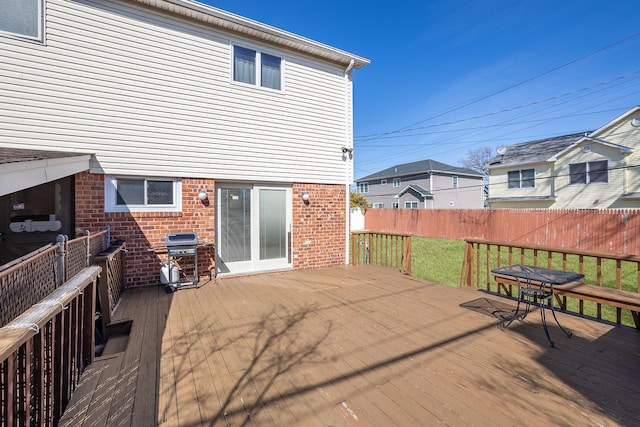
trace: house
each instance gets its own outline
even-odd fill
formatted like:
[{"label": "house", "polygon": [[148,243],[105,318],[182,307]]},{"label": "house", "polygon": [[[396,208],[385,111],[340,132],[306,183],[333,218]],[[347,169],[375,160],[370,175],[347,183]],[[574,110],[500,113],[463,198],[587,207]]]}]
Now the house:
[{"label": "house", "polygon": [[363,195],[373,208],[444,209],[448,208],[465,209],[482,208],[484,195],[483,175],[471,169],[452,166],[429,159],[420,161],[397,165],[364,177],[356,181],[357,192]]},{"label": "house", "polygon": [[590,209],[621,208],[640,208],[640,107],[635,107],[596,130],[527,142],[498,148],[498,153],[488,164],[490,195],[488,205],[492,208],[546,208],[561,209],[565,208]]},{"label": "house", "polygon": [[0,131],[0,253],[17,257],[63,233],[72,236],[110,226],[112,237],[127,240],[127,286],[157,283],[166,233],[195,231],[202,242],[215,243],[215,255],[208,255],[218,275],[335,265],[348,263],[349,184],[353,181],[352,134],[352,72],[370,63],[367,59],[267,25],[189,0],[20,0],[0,3],[0,25],[2,124]]}]

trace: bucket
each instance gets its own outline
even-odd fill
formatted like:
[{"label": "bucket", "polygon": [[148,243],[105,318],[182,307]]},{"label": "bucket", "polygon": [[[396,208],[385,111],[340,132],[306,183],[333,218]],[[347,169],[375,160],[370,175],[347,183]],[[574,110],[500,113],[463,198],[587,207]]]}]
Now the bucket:
[{"label": "bucket", "polygon": [[162,284],[177,283],[179,280],[179,268],[175,262],[166,261],[161,264],[160,275],[160,280]]}]

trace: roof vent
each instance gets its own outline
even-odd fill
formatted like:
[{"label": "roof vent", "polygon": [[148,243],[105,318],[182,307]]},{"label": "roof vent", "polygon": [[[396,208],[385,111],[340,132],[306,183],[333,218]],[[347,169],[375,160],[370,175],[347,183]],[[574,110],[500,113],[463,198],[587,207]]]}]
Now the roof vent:
[{"label": "roof vent", "polygon": [[638,117],[634,117],[631,121],[631,125],[634,127],[640,127],[640,116],[636,116]]},{"label": "roof vent", "polygon": [[587,153],[592,151],[592,146],[590,145],[584,145],[582,148],[582,152]]}]

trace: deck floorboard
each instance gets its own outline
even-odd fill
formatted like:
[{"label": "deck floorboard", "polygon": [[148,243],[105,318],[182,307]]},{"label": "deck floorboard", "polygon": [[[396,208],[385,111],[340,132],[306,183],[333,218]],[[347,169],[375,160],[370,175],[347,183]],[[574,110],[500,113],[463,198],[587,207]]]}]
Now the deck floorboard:
[{"label": "deck floorboard", "polygon": [[561,324],[575,333],[571,339],[563,335],[551,318],[550,331],[557,348],[550,348],[540,324],[539,309],[534,309],[524,322],[515,321],[505,332],[498,329],[499,319],[510,314],[516,302],[472,289],[456,289],[404,276],[389,268],[343,266],[332,268],[223,278],[203,286],[166,294],[162,286],[126,291],[113,319],[133,319],[126,351],[100,358],[88,368],[60,424],[64,426],[100,425],[183,426],[217,425],[234,426],[357,426],[445,424],[450,425],[639,425],[640,365],[640,334],[634,330],[559,313]]}]

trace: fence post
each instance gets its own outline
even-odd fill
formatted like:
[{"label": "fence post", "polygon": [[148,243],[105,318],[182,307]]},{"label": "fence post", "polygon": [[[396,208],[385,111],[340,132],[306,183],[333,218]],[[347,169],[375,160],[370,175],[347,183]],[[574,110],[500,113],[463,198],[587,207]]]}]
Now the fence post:
[{"label": "fence post", "polygon": [[57,286],[61,286],[65,282],[66,274],[65,268],[66,264],[65,260],[66,250],[66,246],[67,236],[61,234],[56,237],[57,247],[56,256],[58,265]]},{"label": "fence post", "polygon": [[90,236],[91,234],[89,230],[85,230],[86,240],[86,242],[85,267],[89,267],[90,266],[91,252],[91,247],[90,249],[91,241]]}]

